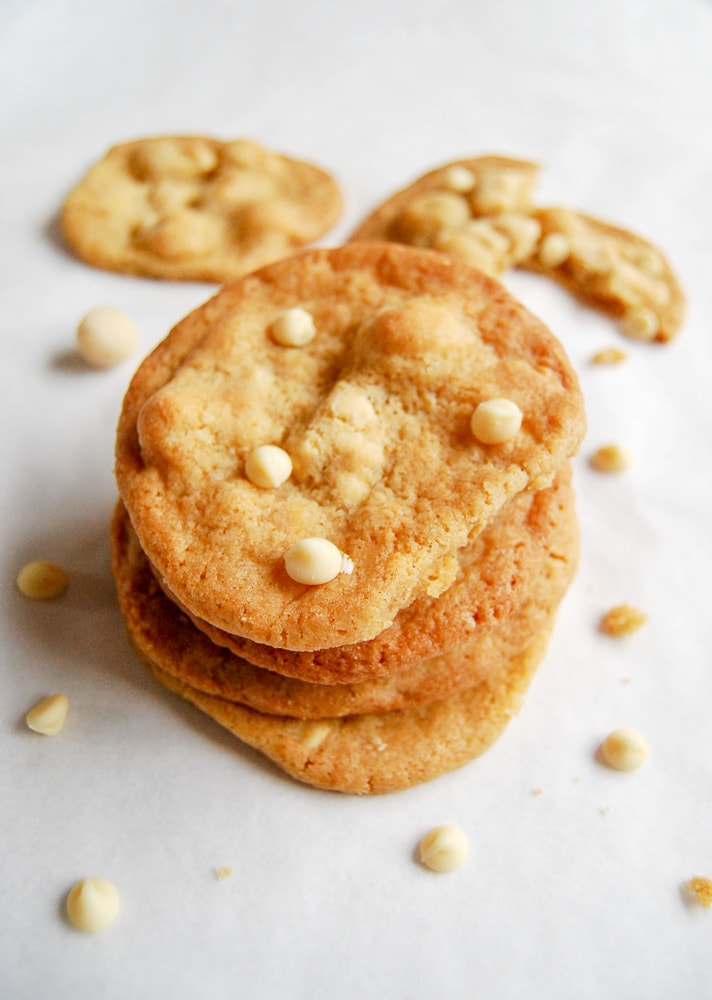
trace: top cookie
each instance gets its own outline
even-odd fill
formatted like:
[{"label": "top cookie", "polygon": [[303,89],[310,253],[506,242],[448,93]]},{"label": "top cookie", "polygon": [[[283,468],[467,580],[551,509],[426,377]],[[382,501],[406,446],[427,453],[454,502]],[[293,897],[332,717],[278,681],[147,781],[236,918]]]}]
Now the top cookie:
[{"label": "top cookie", "polygon": [[167,279],[225,282],[282,257],[321,237],[337,220],[343,203],[335,179],[317,166],[268,151],[247,138],[224,142],[201,136],[167,136],[137,140],[112,147],[69,195],[63,207],[62,226],[69,245],[87,263],[110,270]]},{"label": "top cookie", "polygon": [[[545,487],[583,439],[584,415],[578,382],[561,346],[543,325],[493,280],[440,254],[386,244],[352,244],[338,249],[307,251],[235,282],[181,322],[139,368],[126,396],[118,428],[116,472],[120,491],[144,551],[177,599],[194,615],[232,633],[278,648],[305,650],[337,646],[373,638],[420,594],[438,595],[452,583],[458,570],[456,555],[518,491]],[[336,578],[322,584],[299,583],[285,555],[297,541],[313,537],[329,540],[339,555]],[[511,399],[524,414],[519,432],[501,444],[483,444],[472,434],[471,419],[477,404],[493,398]],[[275,444],[291,458],[292,476],[272,488],[257,487],[246,474],[254,448]],[[284,345],[295,307],[313,323],[314,337],[300,346]]]},{"label": "top cookie", "polygon": [[538,222],[527,214],[531,207],[531,198],[538,172],[538,166],[531,162],[490,155],[451,162],[428,172],[389,198],[373,211],[351,236],[351,241],[383,240],[439,250],[495,276],[530,256],[537,244],[540,228]]}]

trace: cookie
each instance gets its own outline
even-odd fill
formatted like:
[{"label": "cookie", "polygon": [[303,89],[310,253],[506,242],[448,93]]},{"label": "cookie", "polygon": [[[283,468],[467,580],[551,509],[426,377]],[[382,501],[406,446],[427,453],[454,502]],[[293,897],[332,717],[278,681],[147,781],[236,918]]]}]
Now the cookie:
[{"label": "cookie", "polygon": [[445,654],[384,677],[352,684],[313,684],[285,677],[273,669],[258,668],[209,641],[165,595],[158,586],[132,530],[123,506],[119,503],[112,525],[113,568],[120,604],[131,642],[141,658],[193,689],[252,707],[260,712],[300,718],[317,718],[389,711],[422,705],[471,687],[498,669],[501,662],[521,652],[547,624],[553,607],[557,605],[574,572],[577,550],[576,521],[572,504],[562,508],[549,545],[541,554],[540,563],[515,612],[489,628],[479,629],[469,641]]},{"label": "cookie", "polygon": [[[585,420],[578,381],[559,342],[496,281],[441,254],[389,244],[353,244],[338,249],[305,251],[234,282],[180,323],[138,369],[125,398],[117,432],[116,475],[121,495],[144,551],[177,600],[199,619],[255,642],[295,650],[312,650],[369,640],[391,624],[397,613],[422,595],[440,596],[458,574],[457,552],[469,544],[516,493],[545,488],[583,439]],[[484,444],[472,432],[472,415],[481,403],[496,398],[511,400],[523,415],[520,429],[500,444]],[[328,542],[337,555],[334,579],[309,583],[286,560],[295,544],[313,538]],[[293,473],[274,489],[256,486],[246,473],[253,450],[262,445],[276,446],[287,455]]]},{"label": "cookie", "polygon": [[461,767],[487,750],[521,707],[523,696],[546,650],[548,635],[541,631],[529,647],[473,688],[418,708],[313,720],[303,720],[264,714],[225,699],[201,692],[152,664],[152,674],[163,686],[187,700],[297,780],[321,789],[357,794],[379,794],[402,790]]},{"label": "cookie", "polygon": [[229,281],[322,237],[341,214],[342,198],[333,176],[315,165],[272,152],[245,138],[225,142],[200,136],[165,136],[135,140],[112,147],[68,196],[62,210],[62,226],[68,245],[84,262],[109,270],[171,280]]},{"label": "cookie", "polygon": [[[312,651],[290,651],[259,644],[216,628],[189,614],[194,624],[214,642],[253,664],[289,677],[320,684],[348,684],[378,677],[387,678],[409,666],[443,653],[507,619],[523,598],[540,569],[556,530],[574,502],[569,463],[559,472],[551,488],[515,497],[472,543],[458,552],[458,574],[453,584],[438,598],[422,596],[397,614],[392,625],[367,642]],[[173,603],[179,604],[163,581],[159,581]]]},{"label": "cookie", "polygon": [[535,163],[498,156],[484,156],[450,163],[428,172],[389,198],[372,212],[350,237],[351,241],[367,241],[382,240],[439,250],[491,274],[495,275],[529,257],[535,248],[540,234],[539,223],[528,214],[539,167]]},{"label": "cookie", "polygon": [[656,246],[636,234],[579,212],[561,208],[542,208],[532,212],[541,227],[541,236],[534,253],[522,265],[555,280],[582,300],[619,319],[622,333],[635,339],[660,342],[669,341],[676,335],[684,319],[685,297],[677,278],[665,256]]}]

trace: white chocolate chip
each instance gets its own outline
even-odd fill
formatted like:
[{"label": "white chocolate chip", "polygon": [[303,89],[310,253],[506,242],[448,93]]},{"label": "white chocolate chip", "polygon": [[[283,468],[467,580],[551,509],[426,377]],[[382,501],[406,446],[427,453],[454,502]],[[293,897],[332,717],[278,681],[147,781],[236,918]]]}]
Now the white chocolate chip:
[{"label": "white chocolate chip", "polygon": [[306,310],[299,307],[295,307],[282,312],[272,323],[271,330],[274,340],[282,346],[303,346],[311,341],[315,335],[316,329],[312,315]]},{"label": "white chocolate chip", "polygon": [[446,187],[451,190],[460,193],[466,193],[471,191],[475,186],[476,182],[476,178],[473,172],[465,166],[456,164],[449,167],[445,172],[443,179]]},{"label": "white chocolate chip", "polygon": [[89,311],[79,323],[76,336],[78,349],[81,355],[88,364],[96,368],[109,368],[125,360],[137,350],[139,339],[138,330],[130,318],[119,309],[111,306],[99,306]]},{"label": "white chocolate chip", "polygon": [[264,489],[277,488],[289,479],[292,472],[292,461],[287,452],[275,445],[264,445],[256,448],[251,452],[246,461],[245,470],[248,479],[255,485]]},{"label": "white chocolate chip", "polygon": [[508,399],[496,398],[479,403],[471,418],[471,430],[476,439],[484,444],[499,444],[511,440],[519,432],[522,422],[522,412],[516,403]]},{"label": "white chocolate chip", "polygon": [[633,463],[633,458],[632,454],[626,447],[616,444],[610,444],[600,448],[591,456],[590,461],[591,466],[598,471],[606,473],[618,473],[627,470]]},{"label": "white chocolate chip", "polygon": [[66,905],[67,913],[71,922],[77,929],[89,933],[95,933],[105,929],[115,920],[119,909],[119,894],[114,884],[104,878],[90,877],[81,880],[74,885],[68,895]]},{"label": "white chocolate chip", "polygon": [[537,254],[539,261],[544,267],[551,268],[555,268],[561,265],[569,256],[571,252],[571,245],[568,237],[562,233],[553,232],[544,237],[539,246]]},{"label": "white chocolate chip", "polygon": [[634,730],[625,728],[613,731],[608,735],[599,748],[600,758],[611,768],[621,771],[628,771],[637,769],[643,765],[649,756],[649,750],[647,742],[641,734]]},{"label": "white chocolate chip", "polygon": [[24,596],[34,599],[53,599],[62,595],[67,589],[69,582],[69,578],[66,572],[59,566],[47,560],[35,560],[24,565],[18,574],[16,582],[19,589]]},{"label": "white chocolate chip", "polygon": [[424,835],[420,843],[420,856],[421,862],[434,871],[442,873],[454,871],[462,865],[468,855],[468,841],[466,835],[460,828],[450,825],[443,825],[434,828]]},{"label": "white chocolate chip", "polygon": [[620,323],[621,333],[633,339],[649,342],[654,340],[660,329],[660,323],[659,318],[653,310],[645,306],[640,306],[629,309],[624,315]]},{"label": "white chocolate chip", "polygon": [[54,694],[39,701],[26,715],[25,720],[28,727],[32,730],[43,735],[56,735],[64,726],[68,711],[68,700],[64,694]]},{"label": "white chocolate chip", "polygon": [[353,562],[327,539],[318,537],[310,537],[298,541],[285,553],[284,560],[287,573],[295,582],[311,585],[324,584],[334,579],[341,573],[350,574],[353,570]]}]

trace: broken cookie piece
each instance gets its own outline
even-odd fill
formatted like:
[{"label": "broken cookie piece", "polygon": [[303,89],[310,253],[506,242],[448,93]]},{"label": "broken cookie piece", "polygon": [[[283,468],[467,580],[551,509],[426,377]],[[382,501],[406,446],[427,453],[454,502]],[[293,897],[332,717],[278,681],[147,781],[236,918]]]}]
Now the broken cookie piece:
[{"label": "broken cookie piece", "polygon": [[578,297],[618,319],[622,333],[629,338],[649,342],[666,342],[675,336],[683,320],[685,301],[681,287],[666,258],[657,247],[634,233],[573,210],[561,208],[543,208],[532,211],[532,217],[539,223],[541,234],[535,250],[521,265],[552,278]]}]

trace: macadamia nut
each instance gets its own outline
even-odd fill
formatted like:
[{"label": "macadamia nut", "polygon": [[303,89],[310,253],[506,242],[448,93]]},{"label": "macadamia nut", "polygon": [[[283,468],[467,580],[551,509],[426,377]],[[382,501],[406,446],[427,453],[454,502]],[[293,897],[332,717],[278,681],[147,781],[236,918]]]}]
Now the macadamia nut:
[{"label": "macadamia nut", "polygon": [[69,583],[69,578],[64,569],[56,564],[46,560],[34,560],[24,565],[18,575],[16,581],[18,588],[24,596],[33,599],[41,600],[57,598],[65,592]]},{"label": "macadamia nut", "polygon": [[611,732],[602,743],[599,751],[601,759],[611,768],[621,771],[628,771],[640,768],[648,758],[649,750],[647,743],[643,736],[633,729],[624,728]]},{"label": "macadamia nut", "polygon": [[54,694],[41,700],[27,713],[25,720],[28,727],[32,730],[43,735],[56,735],[64,726],[68,711],[68,700],[64,694]]}]

